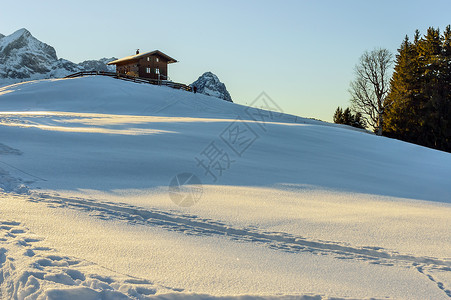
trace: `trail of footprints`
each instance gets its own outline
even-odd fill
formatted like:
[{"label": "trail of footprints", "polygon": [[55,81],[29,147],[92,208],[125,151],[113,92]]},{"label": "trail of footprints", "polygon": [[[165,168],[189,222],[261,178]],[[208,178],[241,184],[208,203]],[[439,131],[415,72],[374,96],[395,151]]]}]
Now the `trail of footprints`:
[{"label": "trail of footprints", "polygon": [[373,264],[421,269],[423,274],[448,296],[451,298],[451,289],[446,287],[444,283],[438,281],[432,277],[431,272],[451,272],[451,259],[441,259],[430,257],[422,257],[398,253],[379,247],[354,247],[329,241],[309,240],[305,238],[281,232],[265,232],[253,227],[241,228],[236,228],[221,222],[192,215],[153,209],[146,209],[125,204],[120,204],[112,202],[103,202],[80,198],[65,198],[42,193],[32,197],[33,201],[40,202],[44,201],[55,207],[66,207],[83,211],[103,220],[118,219],[133,224],[139,224],[147,226],[156,226],[189,235],[208,236],[224,236],[234,241],[241,242],[257,243],[278,251],[283,251],[293,253],[299,253],[306,252],[318,255],[331,255],[339,259],[358,260]]},{"label": "trail of footprints", "polygon": [[307,252],[322,255],[333,255],[339,259],[356,259],[368,261],[369,263],[386,265],[401,264],[410,266],[421,264],[430,265],[445,271],[451,271],[451,259],[446,260],[430,257],[424,257],[402,254],[384,249],[380,247],[354,247],[350,245],[341,244],[329,241],[312,240],[282,232],[271,232],[252,227],[241,228],[233,227],[221,222],[192,215],[154,209],[147,209],[120,203],[103,202],[79,198],[66,198],[45,194],[34,195],[31,201],[41,202],[45,201],[54,207],[66,207],[83,211],[103,220],[118,219],[133,224],[138,224],[150,226],[156,226],[189,235],[208,236],[220,235],[236,241],[257,243],[265,245],[272,249],[295,253],[300,252]]},{"label": "trail of footprints", "polygon": [[54,249],[43,246],[42,239],[31,233],[19,223],[0,220],[0,299],[59,299],[71,295],[79,295],[84,299],[148,299],[157,293],[181,292],[182,290],[169,288],[153,284],[149,281],[115,273],[97,266],[92,263],[71,257],[59,255]]},{"label": "trail of footprints", "polygon": [[[80,210],[105,220],[121,220],[125,222],[147,226],[156,226],[169,230],[189,235],[206,236],[222,236],[238,242],[253,243],[266,246],[276,251],[283,251],[293,253],[300,253],[304,252],[320,255],[331,255],[338,259],[360,260],[372,264],[410,268],[414,268],[443,291],[445,295],[451,298],[451,289],[431,275],[443,272],[451,272],[451,260],[402,254],[377,247],[355,247],[328,241],[309,240],[302,237],[280,232],[266,232],[253,227],[241,228],[233,227],[221,222],[192,215],[175,212],[141,208],[129,205],[110,202],[103,202],[79,198],[66,198],[40,193],[31,195],[29,201],[44,202],[53,207],[62,207]],[[91,263],[53,254],[53,250],[39,245],[40,239],[31,235],[17,223],[11,222],[0,222],[0,275],[1,295],[23,293],[42,293],[41,286],[49,282],[57,283],[63,286],[76,286],[97,293],[109,293],[114,293],[135,299],[145,299],[156,292],[156,287],[149,282],[142,282],[143,286],[137,286],[131,283],[126,279],[113,279],[95,275],[87,275],[80,270],[85,269]],[[11,276],[14,269],[15,260],[24,260],[24,257],[28,258],[26,270],[21,271],[22,277],[15,281]],[[23,257],[19,259],[8,256],[9,250],[1,245],[5,243],[10,244],[14,241],[16,247],[22,247],[11,253],[23,253]],[[160,287],[161,290],[178,292],[182,290]]]},{"label": "trail of footprints", "polygon": [[[424,275],[431,281],[435,284],[436,284],[438,288],[444,292],[450,299],[451,297],[451,290],[446,288],[444,284],[445,283],[440,282],[429,273],[425,270],[424,266],[420,266],[416,264],[413,265],[416,266],[418,272]],[[451,270],[447,270],[450,271],[451,271]]]},{"label": "trail of footprints", "polygon": [[[66,256],[59,255],[54,249],[40,245],[43,240],[32,234],[18,222],[2,221],[0,218],[0,299],[19,299],[36,300],[45,299],[49,300],[70,299],[96,300],[100,299],[109,300],[131,299],[135,300],[156,299],[204,299],[229,300],[246,298],[260,300],[280,299],[285,300],[325,300],[330,298],[322,295],[280,296],[275,297],[255,296],[244,297],[236,296],[213,296],[204,294],[184,293],[184,289],[171,288],[153,284],[147,280],[141,279],[119,274],[98,267],[102,271],[97,273],[91,271],[96,266],[89,262]],[[114,273],[106,275],[104,273]],[[333,298],[339,300],[343,298]]]}]

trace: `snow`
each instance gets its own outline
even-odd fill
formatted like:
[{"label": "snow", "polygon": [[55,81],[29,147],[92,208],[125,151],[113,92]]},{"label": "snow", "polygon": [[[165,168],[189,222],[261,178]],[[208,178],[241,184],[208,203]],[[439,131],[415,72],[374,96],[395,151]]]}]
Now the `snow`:
[{"label": "snow", "polygon": [[[0,43],[0,50],[10,44],[24,35],[28,36],[30,35],[29,31],[24,28],[21,28],[10,35],[2,37]],[[36,50],[36,43],[32,43],[31,45],[35,47],[34,49]],[[34,41],[35,41],[34,37],[33,40]]]},{"label": "snow", "polygon": [[106,66],[106,64],[115,58],[104,58],[97,61],[85,61],[79,64],[75,64],[65,59],[58,59],[54,48],[38,40],[26,29],[22,28],[11,35],[0,37],[0,86],[4,86],[24,81],[48,78],[60,78],[79,71],[105,70],[114,71],[115,66]]},{"label": "snow", "polygon": [[[263,299],[347,299],[351,298],[450,299],[451,287],[451,154],[373,135],[364,131],[280,113],[270,113],[199,94],[101,77],[82,78],[34,81],[0,88],[0,208],[0,294],[7,298],[54,299],[146,299],[155,297],[163,299],[214,299],[259,297]],[[175,175],[183,172],[194,173],[202,183],[202,198],[191,207],[179,207],[171,201],[167,187]],[[229,163],[221,172],[213,168],[208,172],[198,163],[213,146],[222,151],[222,163]],[[230,139],[234,126],[247,130],[247,138],[237,145]]]},{"label": "snow", "polygon": [[216,75],[210,72],[205,72],[194,82],[190,85],[197,88],[197,92],[203,94],[210,96],[216,97],[230,102],[233,102],[231,97],[225,86],[225,84],[220,81]]},{"label": "snow", "polygon": [[143,53],[140,53],[122,58],[109,62],[108,65],[116,64],[127,61],[132,60],[138,59],[146,56],[156,54],[164,56],[168,61],[168,63],[173,63],[177,62],[176,60],[170,57],[158,50],[156,50],[152,51]]}]

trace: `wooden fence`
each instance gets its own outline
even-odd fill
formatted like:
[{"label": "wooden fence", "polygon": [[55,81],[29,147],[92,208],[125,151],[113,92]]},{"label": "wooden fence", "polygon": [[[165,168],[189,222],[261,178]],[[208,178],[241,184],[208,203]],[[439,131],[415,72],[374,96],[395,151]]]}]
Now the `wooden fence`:
[{"label": "wooden fence", "polygon": [[94,75],[106,76],[118,79],[140,83],[144,83],[156,85],[161,85],[170,87],[176,89],[180,89],[188,91],[192,91],[192,88],[190,86],[180,83],[164,80],[159,80],[140,77],[136,77],[112,72],[96,71],[85,71],[79,72],[66,76],[65,78],[72,78],[86,76],[96,76]]}]

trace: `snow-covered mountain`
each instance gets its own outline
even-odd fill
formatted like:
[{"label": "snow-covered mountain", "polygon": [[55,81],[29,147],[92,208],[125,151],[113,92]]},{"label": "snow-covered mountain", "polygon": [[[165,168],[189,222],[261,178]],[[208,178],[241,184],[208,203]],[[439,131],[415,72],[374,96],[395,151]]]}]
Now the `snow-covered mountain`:
[{"label": "snow-covered mountain", "polygon": [[103,58],[99,60],[90,60],[77,64],[65,59],[58,58],[55,50],[52,46],[37,40],[27,29],[23,28],[7,36],[0,34],[0,85],[29,80],[62,77],[75,72],[93,70],[105,71],[110,70],[106,63],[117,58]]},{"label": "snow-covered mountain", "polygon": [[197,88],[197,92],[207,95],[212,96],[231,102],[233,102],[231,97],[229,93],[226,88],[225,84],[220,81],[216,75],[210,72],[206,72],[195,81],[190,85]]}]

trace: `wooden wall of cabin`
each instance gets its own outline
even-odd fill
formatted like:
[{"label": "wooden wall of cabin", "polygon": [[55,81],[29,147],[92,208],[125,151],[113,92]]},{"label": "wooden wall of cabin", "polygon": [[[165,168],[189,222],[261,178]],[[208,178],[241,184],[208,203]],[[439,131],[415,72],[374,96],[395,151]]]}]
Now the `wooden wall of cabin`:
[{"label": "wooden wall of cabin", "polygon": [[[142,57],[139,61],[139,76],[142,77],[154,79],[158,79],[158,74],[155,73],[155,69],[157,68],[159,69],[159,73],[164,76],[159,77],[162,81],[167,79],[167,74],[168,74],[167,70],[168,60],[163,57],[159,55],[150,55],[152,56]],[[150,73],[147,73],[147,68],[150,68]],[[158,57],[158,61],[157,63],[157,59]]]},{"label": "wooden wall of cabin", "polygon": [[131,74],[135,73],[137,77],[138,75],[139,77],[139,68],[137,63],[136,61],[134,62],[128,62],[121,64],[117,64],[116,67],[116,72],[120,74],[128,74],[132,76],[134,76]]}]

